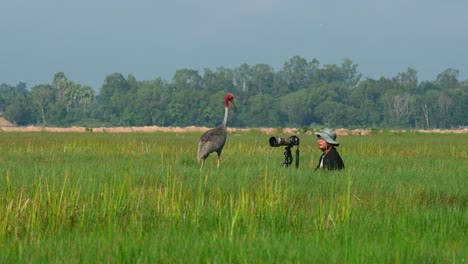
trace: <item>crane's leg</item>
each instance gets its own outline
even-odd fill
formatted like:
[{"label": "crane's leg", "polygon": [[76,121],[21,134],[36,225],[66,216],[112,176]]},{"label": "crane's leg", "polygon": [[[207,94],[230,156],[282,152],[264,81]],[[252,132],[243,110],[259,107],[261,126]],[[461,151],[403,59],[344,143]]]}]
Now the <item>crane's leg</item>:
[{"label": "crane's leg", "polygon": [[204,160],[206,159],[202,159],[201,162],[200,172],[201,171],[202,171],[203,166],[204,164]]},{"label": "crane's leg", "polygon": [[222,155],[218,154],[217,165],[218,169],[220,166],[221,156]]}]

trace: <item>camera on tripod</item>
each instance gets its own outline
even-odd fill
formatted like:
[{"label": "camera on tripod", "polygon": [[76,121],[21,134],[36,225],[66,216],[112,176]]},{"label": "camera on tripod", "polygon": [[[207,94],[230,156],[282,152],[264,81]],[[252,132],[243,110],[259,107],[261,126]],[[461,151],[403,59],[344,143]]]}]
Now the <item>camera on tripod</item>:
[{"label": "camera on tripod", "polygon": [[271,147],[288,146],[300,145],[299,144],[300,139],[296,136],[292,136],[288,138],[287,139],[279,137],[270,137],[269,142]]},{"label": "camera on tripod", "polygon": [[286,146],[284,151],[285,159],[284,163],[282,165],[286,167],[290,167],[293,161],[293,158],[291,152],[291,148],[294,146],[298,146],[296,149],[296,160],[295,165],[297,169],[299,165],[299,145],[300,141],[298,137],[296,136],[292,136],[288,138],[274,137],[270,137],[269,142],[270,146],[273,147]]}]

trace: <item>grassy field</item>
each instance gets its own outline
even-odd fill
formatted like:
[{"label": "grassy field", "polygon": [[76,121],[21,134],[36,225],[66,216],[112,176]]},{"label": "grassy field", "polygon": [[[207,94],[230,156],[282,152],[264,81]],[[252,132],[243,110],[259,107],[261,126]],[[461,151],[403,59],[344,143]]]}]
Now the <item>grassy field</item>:
[{"label": "grassy field", "polygon": [[277,263],[468,263],[468,134],[379,133],[366,136],[338,137],[341,145],[338,149],[346,164],[346,170],[338,172],[313,171],[320,155],[314,136],[298,135],[301,140],[299,169],[282,167],[284,147],[273,148],[267,143],[270,136],[259,132],[231,132],[225,147],[220,169],[216,169],[216,154],[210,155],[201,173],[196,158],[199,133],[50,133],[45,132],[21,133],[0,133],[0,263]]}]

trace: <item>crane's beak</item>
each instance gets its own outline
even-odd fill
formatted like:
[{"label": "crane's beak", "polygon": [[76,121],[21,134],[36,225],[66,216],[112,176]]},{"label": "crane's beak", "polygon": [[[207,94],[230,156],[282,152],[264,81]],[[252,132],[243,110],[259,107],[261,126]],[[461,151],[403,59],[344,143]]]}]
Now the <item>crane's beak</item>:
[{"label": "crane's beak", "polygon": [[236,111],[236,106],[234,100],[229,101],[231,102],[233,110],[234,110],[235,113]]}]

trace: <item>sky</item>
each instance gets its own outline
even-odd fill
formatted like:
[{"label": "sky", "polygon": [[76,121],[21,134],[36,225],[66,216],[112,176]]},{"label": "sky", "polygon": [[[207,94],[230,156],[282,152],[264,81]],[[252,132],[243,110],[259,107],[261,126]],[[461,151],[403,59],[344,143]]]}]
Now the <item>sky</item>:
[{"label": "sky", "polygon": [[0,2],[0,82],[12,85],[25,82],[28,88],[41,84],[51,84],[55,72],[64,72],[67,78],[82,85],[89,85],[98,91],[107,75],[117,72],[126,77],[131,74],[139,81],[161,78],[170,82],[176,71],[184,68],[198,70],[201,76],[206,67],[214,71],[219,67],[236,68],[245,63],[251,66],[258,64],[268,64],[277,72],[292,57],[299,56],[308,60],[317,59],[321,66],[328,64],[341,65],[344,58],[350,59],[364,78],[394,77],[401,72],[406,72],[409,67],[418,71],[418,81],[432,81],[449,67],[460,71],[459,80],[468,80],[468,2],[464,0],[291,0],[194,0],[81,0],[77,1],[57,0],[7,0]]}]

